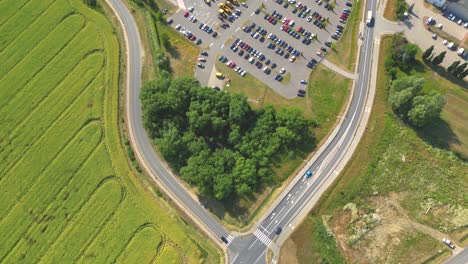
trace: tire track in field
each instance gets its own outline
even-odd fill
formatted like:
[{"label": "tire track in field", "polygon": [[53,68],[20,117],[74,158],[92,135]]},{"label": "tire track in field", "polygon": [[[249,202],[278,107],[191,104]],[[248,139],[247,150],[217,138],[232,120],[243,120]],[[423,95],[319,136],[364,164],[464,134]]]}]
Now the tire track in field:
[{"label": "tire track in field", "polygon": [[[4,76],[0,77],[0,87],[7,87],[13,85],[22,88],[28,83],[32,81],[39,74],[58,56],[80,35],[86,27],[87,22],[82,15],[73,15],[68,17],[63,23],[62,22],[56,30],[60,29],[64,32],[54,32],[55,34],[60,33],[54,38],[53,34],[44,39],[44,47],[40,45],[37,46],[10,69]],[[5,90],[0,90],[3,102],[8,100],[18,91],[12,88],[13,89]],[[46,50],[51,46],[46,44],[53,42],[55,45],[52,50]],[[75,23],[81,23],[77,26],[71,25],[67,27],[67,23]],[[34,62],[40,62],[41,64],[34,65]],[[41,52],[41,48],[47,49]],[[35,69],[30,66],[37,66]],[[53,39],[48,39],[50,37]]]},{"label": "tire track in field", "polygon": [[[92,87],[97,78],[103,74],[102,70],[105,65],[101,65],[101,67],[92,78],[85,82],[80,91],[73,97],[69,103],[63,106],[63,110],[58,112],[56,116],[47,116],[48,113],[54,113],[54,110],[61,107],[62,100],[58,103],[53,104],[54,97],[48,97],[51,102],[46,100],[41,102],[41,104],[30,112],[24,117],[19,117],[20,123],[12,131],[7,133],[7,134],[11,136],[6,147],[1,147],[4,144],[0,144],[0,156],[3,164],[7,164],[6,167],[0,166],[0,173],[4,176],[0,176],[0,184],[8,175],[11,169],[15,168],[28,152],[31,149],[38,144],[39,144],[41,139],[45,137],[50,130],[60,119],[66,113],[71,112],[70,108]],[[28,130],[28,125],[31,125],[37,116],[41,116],[41,120],[50,120],[49,124],[35,124],[32,128]],[[19,153],[23,154],[19,156],[12,155],[13,150]],[[22,136],[28,139],[29,143],[24,144],[25,139],[19,139]],[[72,86],[71,88],[65,91],[75,91]],[[90,53],[86,58],[96,53]],[[13,161],[7,161],[12,157]],[[36,109],[42,107],[45,109]],[[40,131],[40,129],[45,129],[44,131]],[[52,107],[48,106],[53,103]],[[34,135],[30,137],[26,135]],[[82,60],[81,63],[86,60]],[[8,123],[2,121],[2,123]]]},{"label": "tire track in field", "polygon": [[[59,186],[55,184],[50,185],[51,181],[55,183],[61,180],[65,181],[65,186],[69,183],[75,174],[79,172],[83,166],[93,154],[101,143],[103,138],[103,132],[99,122],[93,121],[84,125],[72,140],[66,144],[58,159],[45,171],[38,176],[31,187],[8,211],[7,215],[0,223],[0,237],[2,237],[2,247],[0,247],[0,263],[4,259],[11,250],[19,241],[15,238],[23,235],[31,224],[40,220],[36,217],[42,210],[60,191]],[[59,168],[65,164],[67,168],[63,170]],[[28,201],[27,205],[22,202]],[[41,194],[40,198],[36,197]],[[63,162],[60,162],[62,158]]]},{"label": "tire track in field", "polygon": [[[12,158],[10,152],[20,150],[21,142],[18,138],[26,133],[35,134],[30,130],[24,130],[29,126],[40,116],[39,120],[45,122],[50,120],[49,126],[40,126],[36,124],[32,129],[37,131],[34,136],[28,137],[28,141],[33,142],[42,134],[38,129],[51,126],[79,97],[94,81],[102,71],[104,66],[104,55],[103,51],[96,50],[86,54],[74,67],[71,72],[64,77],[59,85],[54,88],[40,100],[36,101],[26,101],[23,99],[34,92],[25,92],[24,97],[20,92],[10,103],[11,107],[4,108],[0,108],[0,123],[7,124],[0,132],[0,138],[4,138],[5,142],[8,142],[6,146],[0,140],[0,160],[10,165],[4,172],[1,165],[0,170],[4,176],[13,165],[16,163],[4,160]],[[90,70],[97,62],[93,60],[95,55],[102,55],[100,68],[96,68],[94,73]],[[80,82],[72,83],[75,77],[81,76]],[[81,70],[88,71],[82,74]],[[59,102],[53,102],[60,98]],[[0,182],[4,178],[0,176]],[[57,110],[63,107],[62,111]]]},{"label": "tire track in field", "polygon": [[[0,54],[0,59],[3,65],[0,69],[0,76],[4,76],[16,63],[27,55],[33,48],[37,46],[63,22],[68,17],[74,14],[73,9],[69,6],[58,5],[57,2],[53,5],[26,29],[13,40],[10,42]],[[50,31],[41,30],[44,28],[50,28]],[[24,49],[25,45],[31,49]]]},{"label": "tire track in field", "polygon": [[[17,12],[23,8],[27,3],[31,1],[32,0],[9,0],[11,1],[6,0],[2,0],[1,2],[0,0],[0,10],[7,10],[7,8],[11,8],[12,5],[14,5],[10,3],[13,2],[17,4],[19,4],[21,5],[15,8],[14,6],[12,9],[9,9],[13,12],[12,13],[4,17],[2,17],[3,21],[0,21],[0,27],[6,22]],[[24,3],[21,2],[24,1]]]},{"label": "tire track in field", "polygon": [[14,172],[11,176],[26,176],[21,180],[26,180],[26,182],[21,182],[17,185],[15,180],[13,179],[9,182],[4,181],[0,182],[0,189],[4,191],[0,193],[1,200],[0,207],[0,227],[3,222],[8,216],[11,212],[17,203],[21,201],[30,191],[41,178],[44,174],[51,170],[51,166],[52,167],[56,165],[57,160],[60,160],[62,154],[69,148],[69,144],[73,142],[82,132],[85,128],[94,123],[99,123],[99,120],[88,120],[74,133],[70,139],[61,146],[60,146],[58,151],[52,156],[50,160],[46,160],[47,163],[38,171],[37,176],[30,181],[27,177],[32,177],[36,175],[28,174],[29,170],[23,166],[20,169],[24,170],[19,173]]},{"label": "tire track in field", "polygon": [[125,251],[130,250],[130,246],[131,244],[138,235],[144,230],[148,228],[152,229],[159,234],[160,238],[160,242],[156,245],[155,251],[155,255],[152,257],[152,261],[148,262],[151,263],[153,262],[158,253],[158,249],[165,244],[164,239],[164,238],[162,233],[158,230],[157,226],[153,223],[147,223],[140,225],[132,234],[129,238],[124,246],[123,246],[121,251],[120,251],[112,262],[113,264],[118,263],[126,263],[119,260],[122,258]]},{"label": "tire track in field", "polygon": [[[0,51],[3,51],[5,44],[9,42],[11,38],[15,38],[18,34],[13,31],[19,30],[21,33],[27,26],[28,28],[30,19],[34,21],[44,12],[52,5],[55,0],[42,0],[38,1],[34,0],[29,2],[22,8],[1,25],[0,26],[0,32],[3,32],[0,35]],[[46,5],[43,10],[38,9],[45,3]],[[21,16],[25,16],[28,20],[27,20]],[[50,3],[46,2],[50,1]]]},{"label": "tire track in field", "polygon": [[[97,236],[101,233],[103,229],[109,222],[126,197],[126,192],[125,188],[120,182],[114,178],[103,182],[95,196],[91,198],[77,215],[75,219],[74,225],[68,226],[60,235],[57,239],[50,244],[48,250],[45,255],[41,257],[38,263],[63,263],[68,262],[72,259],[74,260],[70,262],[76,263],[77,260],[89,246]],[[109,194],[117,195],[116,193],[108,192],[104,192],[102,189],[112,183],[116,185],[120,190],[119,196],[113,197],[108,201],[118,201],[112,204],[114,206],[103,206],[96,208],[102,210],[96,210],[91,206],[100,206],[103,200],[107,198]],[[86,221],[88,212],[93,219],[94,228],[88,228],[89,223],[83,221]],[[81,250],[73,252],[72,249],[77,248],[78,245],[84,245]],[[83,230],[77,223],[84,223],[87,228]],[[99,195],[104,195],[102,199],[92,200],[96,197],[99,197]],[[94,212],[105,213],[105,214],[98,215]],[[66,256],[62,252],[72,253]],[[73,236],[74,232],[75,233],[80,235]],[[68,237],[74,237],[74,239],[68,239]]]},{"label": "tire track in field", "polygon": [[[62,212],[66,212],[69,208],[67,203],[59,201],[57,206],[53,203],[63,195],[64,195],[64,189],[56,196],[54,201],[49,204],[42,214],[44,219],[51,218],[50,220],[46,220],[36,224],[33,222],[25,233],[20,237],[18,237],[18,241],[8,254],[4,261],[8,263],[14,263],[18,261],[17,257],[34,251],[34,256],[26,256],[21,260],[31,263],[37,263],[47,252],[50,247],[50,245],[46,242],[55,241],[63,234],[65,229],[75,224],[76,218],[83,209],[103,186],[105,184],[109,181],[119,181],[118,177],[111,175],[102,178],[95,183],[94,187],[88,194],[86,199],[78,202],[79,203],[78,207],[71,215],[67,213],[63,214]],[[105,152],[105,146],[101,142],[100,146]],[[89,161],[91,161],[97,153],[93,153]],[[78,172],[73,178],[80,176]],[[30,243],[30,241],[34,241],[34,243]]]}]

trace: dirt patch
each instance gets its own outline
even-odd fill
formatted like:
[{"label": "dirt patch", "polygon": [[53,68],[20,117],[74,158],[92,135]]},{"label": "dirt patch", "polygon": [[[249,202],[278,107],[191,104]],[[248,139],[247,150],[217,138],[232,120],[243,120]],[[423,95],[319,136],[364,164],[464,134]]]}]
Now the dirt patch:
[{"label": "dirt patch", "polygon": [[[331,218],[330,223],[330,227],[335,237],[339,247],[344,256],[351,262],[362,263],[379,263],[393,261],[395,255],[401,255],[395,252],[401,251],[401,246],[404,241],[415,236],[417,234],[424,234],[429,239],[433,238],[439,241],[446,235],[434,229],[416,222],[411,219],[406,212],[400,205],[400,196],[394,193],[387,197],[377,196],[370,199],[367,207],[359,207],[355,208],[352,204],[348,204],[346,208]],[[431,256],[432,253],[421,251],[412,251],[405,255],[405,259],[425,259]],[[372,218],[378,219],[373,222]]]},{"label": "dirt patch", "polygon": [[279,262],[280,263],[296,264],[299,263],[297,257],[296,258],[297,247],[295,243],[290,239],[289,239],[282,245],[281,250],[281,252]]}]

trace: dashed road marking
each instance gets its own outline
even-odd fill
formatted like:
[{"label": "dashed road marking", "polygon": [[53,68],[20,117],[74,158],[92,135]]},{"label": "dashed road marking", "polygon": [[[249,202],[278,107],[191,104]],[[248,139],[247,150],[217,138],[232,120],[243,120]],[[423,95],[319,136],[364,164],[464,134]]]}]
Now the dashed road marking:
[{"label": "dashed road marking", "polygon": [[210,47],[212,47],[214,43],[213,41],[209,46]]},{"label": "dashed road marking", "polygon": [[225,45],[223,44],[222,43],[221,49],[223,49]]}]

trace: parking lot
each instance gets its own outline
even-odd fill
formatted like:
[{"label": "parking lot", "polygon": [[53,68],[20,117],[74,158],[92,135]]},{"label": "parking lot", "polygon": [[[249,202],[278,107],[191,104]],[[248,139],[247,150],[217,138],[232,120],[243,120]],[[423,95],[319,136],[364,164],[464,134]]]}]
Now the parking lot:
[{"label": "parking lot", "polygon": [[[351,3],[343,2],[335,3],[320,0],[308,1],[308,6],[293,0],[250,0],[243,4],[234,2],[209,0],[209,4],[201,0],[184,0],[187,10],[180,10],[172,16],[171,24],[182,34],[206,51],[205,55],[201,56],[195,75],[202,84],[210,86],[219,82],[216,76],[217,70],[213,70],[216,61],[223,57],[222,61],[231,68],[232,73],[217,73],[220,75],[237,73],[243,76],[251,74],[272,88],[278,93],[287,98],[292,98],[296,96],[304,96],[305,85],[313,68],[325,57],[328,51],[340,37],[345,29],[348,15],[352,8]],[[290,73],[290,78],[283,78]]]}]

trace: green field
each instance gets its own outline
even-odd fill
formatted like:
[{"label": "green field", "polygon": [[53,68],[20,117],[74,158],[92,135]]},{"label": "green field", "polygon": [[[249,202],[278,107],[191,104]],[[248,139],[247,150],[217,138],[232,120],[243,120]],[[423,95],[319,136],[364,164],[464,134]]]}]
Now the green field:
[{"label": "green field", "polygon": [[[459,157],[466,153],[467,135],[463,123],[466,127],[466,91],[438,75],[422,64],[409,73],[426,78],[423,91],[438,91],[447,96],[447,103],[443,110],[441,119],[422,131],[416,131],[399,120],[393,113],[388,103],[388,92],[389,78],[384,71],[384,62],[391,45],[391,36],[382,40],[379,58],[376,93],[371,116],[364,135],[352,158],[339,178],[322,197],[319,203],[309,216],[295,231],[285,244],[286,249],[297,249],[293,254],[284,253],[282,259],[294,259],[301,263],[413,263],[417,260],[440,260],[448,255],[443,244],[428,233],[442,232],[461,246],[465,246],[468,238],[466,196],[468,163]],[[349,202],[355,203],[359,214],[376,213],[383,220],[355,242],[351,244],[348,239],[360,222],[351,220],[351,215],[342,208]],[[384,244],[385,249],[377,247]],[[452,151],[459,153],[457,157]],[[332,236],[327,230],[332,230]],[[434,129],[440,127],[445,129]]]},{"label": "green field", "polygon": [[211,245],[195,230],[184,223],[163,199],[158,198],[143,184],[132,170],[124,153],[119,132],[118,113],[119,48],[117,38],[111,25],[101,14],[84,6],[80,0],[1,0],[0,5],[0,127],[0,236],[2,240],[0,248],[0,262],[11,263],[111,263],[145,263],[156,262],[160,259],[175,262],[197,263],[201,262],[216,263],[220,261],[219,251]]}]

